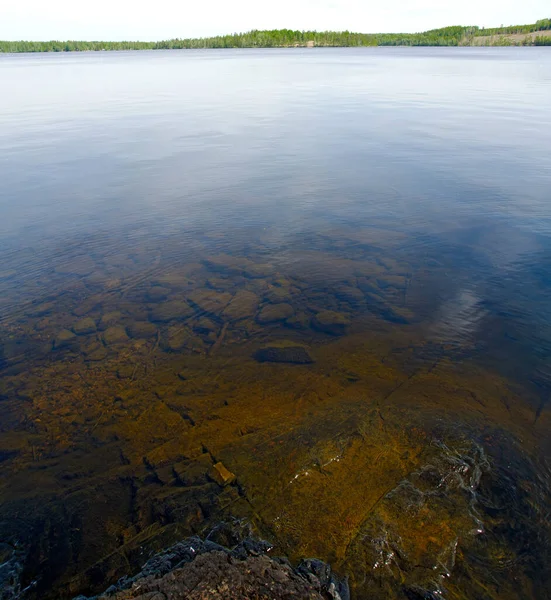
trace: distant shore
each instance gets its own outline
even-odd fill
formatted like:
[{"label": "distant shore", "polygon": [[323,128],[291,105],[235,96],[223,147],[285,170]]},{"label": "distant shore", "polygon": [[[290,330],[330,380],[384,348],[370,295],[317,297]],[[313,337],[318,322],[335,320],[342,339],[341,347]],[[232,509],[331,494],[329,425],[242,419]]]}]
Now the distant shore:
[{"label": "distant shore", "polygon": [[485,29],[475,26],[453,26],[417,33],[387,33],[371,34],[348,32],[278,30],[255,30],[243,33],[204,38],[174,39],[154,42],[136,41],[22,41],[0,41],[0,53],[100,51],[179,49],[266,48],[317,47],[434,46],[551,46],[551,19],[543,19],[532,24]]}]

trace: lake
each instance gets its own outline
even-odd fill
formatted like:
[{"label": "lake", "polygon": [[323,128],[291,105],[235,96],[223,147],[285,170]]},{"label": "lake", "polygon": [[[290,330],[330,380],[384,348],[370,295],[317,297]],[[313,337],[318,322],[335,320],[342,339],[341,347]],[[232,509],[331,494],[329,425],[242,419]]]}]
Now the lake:
[{"label": "lake", "polygon": [[321,48],[0,55],[0,324],[0,585],[12,599],[25,587],[29,598],[66,598],[99,592],[128,572],[136,572],[152,553],[186,536],[207,534],[218,522],[246,523],[293,561],[315,555],[349,578],[353,598],[544,599],[550,586],[551,421],[551,53],[545,48]]}]

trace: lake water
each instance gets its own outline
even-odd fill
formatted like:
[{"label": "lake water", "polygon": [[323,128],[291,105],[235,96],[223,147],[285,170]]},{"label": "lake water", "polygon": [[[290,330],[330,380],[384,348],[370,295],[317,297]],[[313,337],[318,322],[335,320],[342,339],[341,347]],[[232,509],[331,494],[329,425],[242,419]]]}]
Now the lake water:
[{"label": "lake water", "polygon": [[[369,48],[134,52],[49,55],[0,55],[0,464],[0,587],[29,587],[29,597],[64,598],[101,591],[129,570],[135,572],[152,552],[192,533],[204,534],[220,520],[244,519],[292,560],[314,555],[330,562],[338,573],[349,576],[354,598],[547,599],[550,555],[551,225],[551,53],[545,48]],[[220,461],[236,478],[225,483],[213,465]]]}]

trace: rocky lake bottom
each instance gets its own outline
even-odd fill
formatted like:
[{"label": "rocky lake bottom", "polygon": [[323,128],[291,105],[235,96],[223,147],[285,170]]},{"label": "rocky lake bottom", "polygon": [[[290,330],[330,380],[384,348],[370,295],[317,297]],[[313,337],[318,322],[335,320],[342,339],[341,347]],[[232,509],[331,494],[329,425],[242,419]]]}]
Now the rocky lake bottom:
[{"label": "rocky lake bottom", "polygon": [[[312,556],[327,562],[339,575],[348,577],[353,598],[544,598],[549,581],[549,468],[540,451],[550,421],[538,385],[530,389],[483,363],[484,352],[466,336],[450,340],[427,324],[426,289],[445,267],[445,260],[411,264],[403,237],[389,229],[369,228],[323,236],[297,262],[272,254],[253,238],[237,252],[206,255],[204,248],[178,262],[178,246],[165,245],[163,255],[147,252],[75,254],[42,275],[52,290],[50,296],[23,305],[2,322],[6,334],[1,357],[1,534],[7,599],[26,587],[29,598],[69,598],[101,592],[122,576],[135,574],[152,554],[191,535],[202,535],[226,519],[242,520],[293,562]],[[13,294],[32,294],[19,283]],[[3,274],[6,285],[14,274]]]}]

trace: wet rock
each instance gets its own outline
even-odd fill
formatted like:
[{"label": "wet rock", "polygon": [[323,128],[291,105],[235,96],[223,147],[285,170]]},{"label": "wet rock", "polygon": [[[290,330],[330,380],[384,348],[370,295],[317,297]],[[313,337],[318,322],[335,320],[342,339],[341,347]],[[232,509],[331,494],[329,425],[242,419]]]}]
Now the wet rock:
[{"label": "wet rock", "polygon": [[106,313],[101,317],[99,325],[99,329],[103,331],[104,330],[111,326],[118,324],[123,317],[122,312],[118,311],[113,311]]},{"label": "wet rock", "polygon": [[76,335],[71,331],[66,329],[62,329],[56,336],[54,340],[54,348],[58,349],[61,348],[65,348],[73,345],[76,341]]},{"label": "wet rock", "polygon": [[103,335],[103,339],[106,345],[113,345],[127,342],[129,339],[125,330],[122,326],[111,326],[104,331]]},{"label": "wet rock", "polygon": [[228,304],[232,298],[231,294],[227,292],[220,292],[210,289],[205,288],[196,290],[188,295],[188,300],[202,311],[206,313],[219,314]]},{"label": "wet rock", "polygon": [[290,341],[281,341],[269,345],[258,350],[254,356],[257,361],[262,362],[288,363],[295,364],[309,364],[314,362],[306,347]]},{"label": "wet rock", "polygon": [[73,326],[73,332],[78,335],[84,335],[91,334],[96,332],[96,322],[92,318],[88,317],[78,320]]},{"label": "wet rock", "polygon": [[286,325],[294,329],[303,330],[309,329],[310,325],[310,317],[305,313],[298,313],[298,314],[286,320]]},{"label": "wet rock", "polygon": [[157,336],[157,327],[153,324],[149,322],[145,321],[136,321],[128,325],[126,329],[129,336],[133,338],[146,339],[153,338]]},{"label": "wet rock", "polygon": [[193,285],[193,281],[188,277],[184,274],[180,273],[166,273],[156,279],[155,283],[163,287],[168,288],[172,290],[185,290],[190,289]]},{"label": "wet rock", "polygon": [[243,290],[237,293],[223,312],[223,317],[231,321],[236,321],[252,317],[255,315],[259,304],[259,297],[251,291]]},{"label": "wet rock", "polygon": [[199,333],[208,335],[209,334],[215,332],[219,329],[219,326],[210,319],[206,317],[202,317],[195,323],[193,327],[195,331]]},{"label": "wet rock", "polygon": [[356,287],[348,286],[340,286],[335,290],[335,294],[337,298],[355,306],[365,303],[365,297],[362,291]]},{"label": "wet rock", "polygon": [[271,287],[267,292],[265,296],[268,301],[273,304],[288,302],[291,297],[291,293],[289,289],[284,287]]},{"label": "wet rock", "polygon": [[202,339],[186,327],[178,326],[173,326],[169,328],[166,340],[163,343],[163,347],[167,350],[177,352],[186,349],[194,351],[202,354],[206,353],[207,347]]},{"label": "wet rock", "polygon": [[173,300],[168,302],[163,302],[150,308],[150,320],[154,322],[160,322],[162,323],[174,320],[183,320],[193,315],[195,310],[186,302],[182,300]]},{"label": "wet rock", "polygon": [[286,320],[294,315],[294,309],[290,304],[283,303],[279,304],[270,304],[265,306],[261,311],[257,317],[257,321],[262,324],[272,323]]},{"label": "wet rock", "polygon": [[255,263],[257,264],[248,265],[244,270],[244,275],[249,278],[253,279],[258,278],[264,278],[268,277],[273,274],[274,270],[272,266],[268,264],[263,264]]},{"label": "wet rock", "polygon": [[223,486],[229,485],[235,481],[236,476],[232,473],[224,466],[222,462],[217,462],[219,463],[214,464],[211,473],[211,475],[216,482]]},{"label": "wet rock", "polygon": [[98,341],[94,341],[94,342],[85,346],[82,350],[87,360],[94,362],[98,362],[103,360],[107,357],[109,353],[105,346]]},{"label": "wet rock", "polygon": [[134,372],[134,367],[131,365],[126,365],[119,367],[117,370],[117,377],[120,379],[127,379],[131,378]]},{"label": "wet rock", "polygon": [[170,295],[171,291],[169,288],[161,286],[156,285],[151,287],[148,291],[146,295],[146,299],[150,302],[154,303],[164,301]]},{"label": "wet rock", "polygon": [[[148,600],[184,598],[188,600],[288,600],[292,599],[311,600],[349,600],[350,596],[347,582],[336,577],[325,563],[310,558],[294,570],[287,558],[272,558],[267,554],[273,547],[268,542],[249,538],[242,539],[231,532],[223,536],[233,547],[222,546],[208,538],[204,541],[197,536],[182,541],[149,559],[138,575],[121,579],[103,594],[96,596],[94,600]],[[87,600],[83,595],[74,600]]]},{"label": "wet rock", "polygon": [[312,320],[313,327],[319,331],[333,335],[343,335],[346,333],[346,329],[350,322],[346,316],[338,312],[325,310],[327,311],[319,311]]},{"label": "wet rock", "polygon": [[209,454],[202,454],[194,460],[183,461],[173,465],[173,469],[174,475],[181,484],[185,486],[195,486],[204,485],[209,482],[209,476],[212,475],[213,465]]}]

